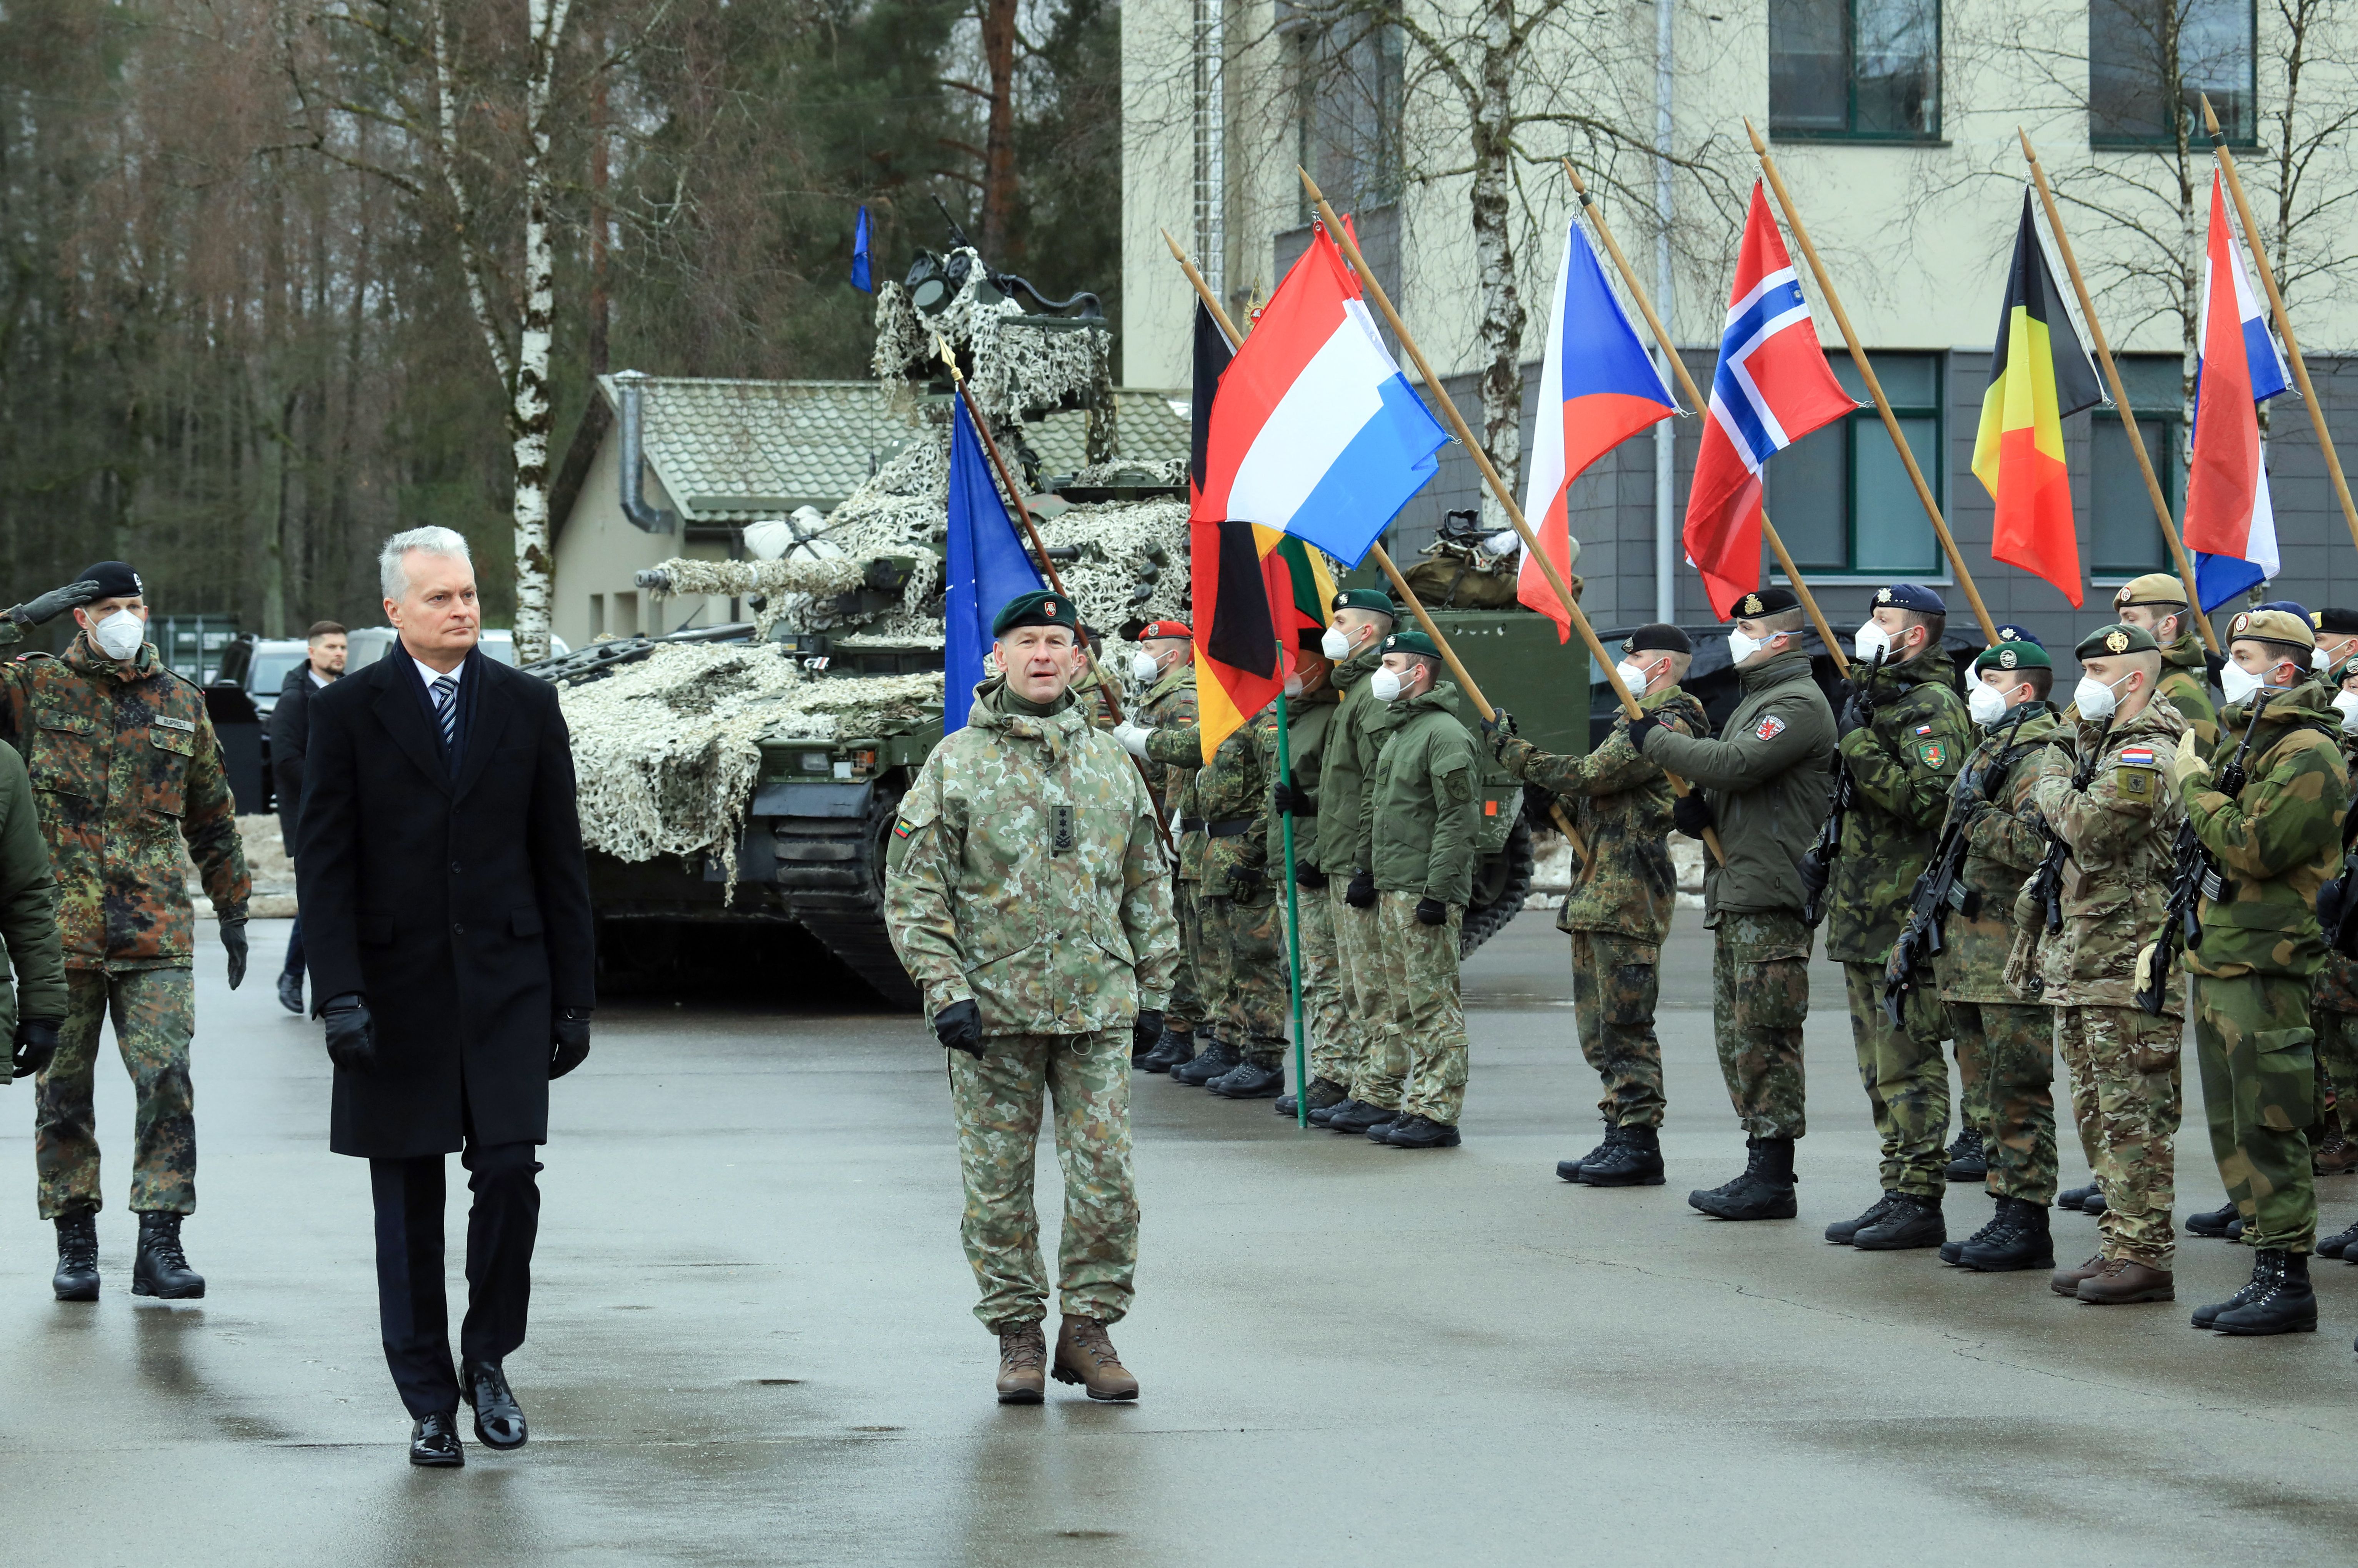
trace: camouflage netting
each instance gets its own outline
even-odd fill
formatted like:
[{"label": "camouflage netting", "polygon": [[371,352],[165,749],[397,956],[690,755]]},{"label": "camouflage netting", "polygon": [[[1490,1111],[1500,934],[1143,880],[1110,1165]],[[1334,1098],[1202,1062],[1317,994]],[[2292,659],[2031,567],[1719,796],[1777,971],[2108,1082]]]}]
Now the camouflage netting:
[{"label": "camouflage netting", "polygon": [[961,358],[969,396],[996,427],[1021,416],[1086,405],[1089,409],[1088,455],[1091,461],[1107,460],[1117,449],[1111,393],[1111,332],[1103,321],[1051,328],[1025,322],[1022,306],[988,285],[987,270],[972,250],[952,253],[967,260],[967,278],[949,304],[931,317],[920,317],[901,284],[888,281],[878,286],[871,371],[881,380],[910,393],[944,374],[937,342],[946,341]]}]

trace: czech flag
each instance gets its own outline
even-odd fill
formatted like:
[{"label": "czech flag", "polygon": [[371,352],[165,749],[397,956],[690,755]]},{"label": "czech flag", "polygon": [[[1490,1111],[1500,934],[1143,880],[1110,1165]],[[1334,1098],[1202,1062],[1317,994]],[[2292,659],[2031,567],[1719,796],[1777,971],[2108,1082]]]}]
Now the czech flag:
[{"label": "czech flag", "polygon": [[2279,573],[2280,561],[2255,406],[2288,390],[2287,371],[2267,330],[2264,307],[2254,292],[2228,218],[2221,176],[2214,174],[2201,310],[2201,345],[2191,458],[2183,513],[2184,545],[2195,554],[2198,595],[2205,612]]},{"label": "czech flag", "polygon": [[1822,351],[1788,253],[1756,180],[1711,392],[1710,416],[1703,431],[1684,527],[1684,547],[1704,579],[1714,612],[1759,586],[1763,465],[1771,455],[1856,407],[1833,375]]},{"label": "czech flag", "polygon": [[[1308,248],[1281,283],[1220,382],[1211,411],[1203,474],[1191,514],[1194,518],[1250,524],[1292,534],[1355,567],[1405,503],[1437,471],[1436,451],[1450,438],[1398,368],[1377,332],[1356,278],[1332,239],[1319,227]],[[1199,600],[1195,613],[1199,635],[1206,622]]]},{"label": "czech flag", "polygon": [[[1567,505],[1569,485],[1591,464],[1630,435],[1678,412],[1677,405],[1575,221],[1568,226],[1552,303],[1534,443],[1528,460],[1525,514],[1541,543],[1567,581],[1571,568]],[[1571,621],[1538,561],[1526,551],[1519,574],[1518,600],[1557,621],[1560,643],[1571,637]]]},{"label": "czech flag", "polygon": [[2060,420],[2102,401],[2101,390],[2061,301],[2034,226],[2029,194],[2027,189],[1974,450],[1973,470],[1996,501],[1993,557],[2037,574],[2056,586],[2076,609],[2083,598],[2075,523]]}]

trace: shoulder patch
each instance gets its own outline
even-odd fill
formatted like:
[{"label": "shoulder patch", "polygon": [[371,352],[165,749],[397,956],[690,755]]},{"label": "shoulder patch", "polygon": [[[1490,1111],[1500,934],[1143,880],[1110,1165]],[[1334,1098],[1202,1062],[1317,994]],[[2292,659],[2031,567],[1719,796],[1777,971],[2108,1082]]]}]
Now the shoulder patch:
[{"label": "shoulder patch", "polygon": [[1932,727],[1930,723],[1914,728],[1914,734],[1919,737],[1930,736],[1932,732]]},{"label": "shoulder patch", "polygon": [[[1920,759],[1925,766],[1937,769],[1942,766],[1952,754],[1943,741],[1919,741],[1917,752]],[[1919,734],[1926,732],[1920,730]]]},{"label": "shoulder patch", "polygon": [[1773,740],[1787,729],[1787,722],[1781,718],[1773,714],[1762,716],[1750,731],[1760,741]]},{"label": "shoulder patch", "polygon": [[2135,747],[2124,749],[2118,755],[2118,764],[2126,767],[2152,769],[2158,766],[2157,754],[2151,748]]}]

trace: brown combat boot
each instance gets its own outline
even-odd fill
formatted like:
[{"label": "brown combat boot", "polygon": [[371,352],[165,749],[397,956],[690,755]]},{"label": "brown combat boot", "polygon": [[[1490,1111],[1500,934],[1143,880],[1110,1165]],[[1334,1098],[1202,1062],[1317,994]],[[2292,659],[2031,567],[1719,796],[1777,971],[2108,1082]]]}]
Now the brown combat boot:
[{"label": "brown combat boot", "polygon": [[2076,1268],[2057,1270],[2050,1275],[2050,1288],[2056,1294],[2077,1298],[2081,1282],[2097,1276],[2106,1268],[2109,1261],[2099,1253]]},{"label": "brown combat boot", "polygon": [[1127,1400],[1138,1398],[1139,1381],[1121,1366],[1104,1324],[1093,1319],[1067,1315],[1062,1319],[1052,1374],[1060,1382],[1084,1385],[1089,1399],[1100,1400]]},{"label": "brown combat boot", "polygon": [[1038,1404],[1044,1401],[1046,1350],[1043,1324],[1039,1320],[1004,1323],[998,1327],[1001,1353],[996,1388],[999,1402],[1005,1404]]},{"label": "brown combat boot", "polygon": [[2313,1173],[2320,1175],[2338,1175],[2358,1170],[2358,1144],[2354,1144],[2337,1130],[2312,1148]]},{"label": "brown combat boot", "polygon": [[2158,1270],[2134,1260],[2107,1260],[2099,1273],[2082,1280],[2077,1288],[2077,1299],[2084,1303],[2109,1304],[2174,1301],[2174,1275],[2169,1271]]}]

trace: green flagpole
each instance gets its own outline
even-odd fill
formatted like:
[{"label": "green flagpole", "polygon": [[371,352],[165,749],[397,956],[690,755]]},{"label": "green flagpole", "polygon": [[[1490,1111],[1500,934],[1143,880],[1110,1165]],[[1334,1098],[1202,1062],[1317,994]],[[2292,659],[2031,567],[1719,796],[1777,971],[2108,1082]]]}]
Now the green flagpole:
[{"label": "green flagpole", "polygon": [[[1299,937],[1298,885],[1295,880],[1294,842],[1293,813],[1289,810],[1281,814],[1289,955],[1289,985],[1293,1011],[1298,1129],[1307,1128],[1307,1087],[1305,1033],[1301,981],[1301,952]],[[1293,784],[1291,769],[1286,698],[1282,688],[1277,697],[1280,776],[1290,796]]]}]

